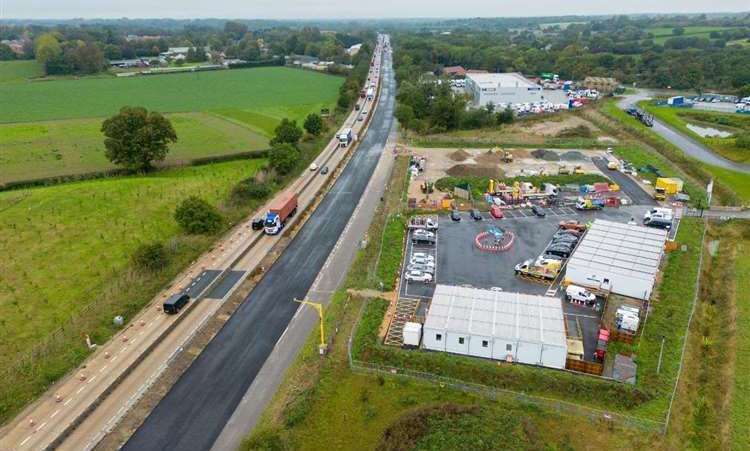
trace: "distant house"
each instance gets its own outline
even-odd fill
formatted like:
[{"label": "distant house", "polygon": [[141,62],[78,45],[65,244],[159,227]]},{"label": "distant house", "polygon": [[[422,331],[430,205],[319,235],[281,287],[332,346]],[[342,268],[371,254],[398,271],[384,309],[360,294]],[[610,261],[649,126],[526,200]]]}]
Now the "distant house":
[{"label": "distant house", "polygon": [[138,41],[149,41],[158,40],[164,38],[160,35],[140,35],[128,34],[125,39],[129,42]]},{"label": "distant house", "polygon": [[[159,53],[159,57],[163,59],[177,59],[175,60],[185,59],[191,47],[169,47],[167,51]],[[211,47],[206,46],[202,48],[205,52],[209,52]]]},{"label": "distant house", "polygon": [[460,78],[465,76],[467,72],[462,66],[451,66],[443,68],[442,72],[443,74],[452,78]]},{"label": "distant house", "polygon": [[109,63],[111,67],[125,68],[140,67],[150,67],[150,63],[148,60],[141,58],[137,58],[135,59],[131,59],[111,60]]},{"label": "distant house", "polygon": [[24,54],[24,50],[25,40],[2,40],[0,43],[7,45],[16,55],[21,56]]}]

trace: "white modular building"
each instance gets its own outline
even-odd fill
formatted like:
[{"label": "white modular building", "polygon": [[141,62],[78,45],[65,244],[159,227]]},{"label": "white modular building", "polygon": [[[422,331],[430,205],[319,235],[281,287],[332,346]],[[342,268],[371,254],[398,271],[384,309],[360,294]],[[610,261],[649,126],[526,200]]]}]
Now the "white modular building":
[{"label": "white modular building", "polygon": [[518,104],[540,102],[550,102],[554,104],[567,104],[568,100],[566,94],[560,91],[543,90],[541,86],[529,80],[519,73],[467,73],[465,90],[472,96],[472,107],[481,107],[491,103],[495,105],[506,104]]},{"label": "white modular building", "polygon": [[566,279],[577,285],[600,287],[621,295],[644,300],[649,299],[653,289],[667,238],[667,231],[660,229],[596,219],[567,263]]},{"label": "white modular building", "polygon": [[565,368],[567,345],[561,300],[557,298],[446,285],[437,285],[423,326],[423,345],[426,349],[556,368]]}]

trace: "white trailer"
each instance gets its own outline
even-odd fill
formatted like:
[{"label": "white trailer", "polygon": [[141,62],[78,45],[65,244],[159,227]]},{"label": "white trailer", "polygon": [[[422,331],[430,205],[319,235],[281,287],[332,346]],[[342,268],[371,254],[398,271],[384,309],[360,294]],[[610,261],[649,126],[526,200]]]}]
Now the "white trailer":
[{"label": "white trailer", "polygon": [[554,368],[564,368],[567,355],[567,345],[561,300],[541,296],[445,285],[437,285],[423,326],[423,345],[426,349],[499,360],[538,365]]}]

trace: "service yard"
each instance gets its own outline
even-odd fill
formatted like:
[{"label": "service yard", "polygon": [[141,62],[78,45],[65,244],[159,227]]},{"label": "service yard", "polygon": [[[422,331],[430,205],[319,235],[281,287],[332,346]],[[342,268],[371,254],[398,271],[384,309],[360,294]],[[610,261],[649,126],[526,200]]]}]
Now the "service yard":
[{"label": "service yard", "polygon": [[[642,217],[646,207],[625,207],[618,209],[606,209],[596,212],[579,212],[570,207],[545,208],[546,217],[535,216],[530,209],[508,209],[503,211],[504,219],[493,219],[487,211],[482,211],[483,220],[473,220],[467,212],[460,212],[461,221],[452,221],[449,215],[439,215],[439,228],[436,233],[437,239],[435,245],[416,244],[412,243],[413,230],[409,232],[403,261],[399,295],[403,299],[419,299],[418,317],[424,315],[437,284],[463,286],[539,295],[545,295],[552,287],[553,299],[563,299],[564,293],[560,286],[563,277],[558,277],[552,284],[516,276],[514,269],[515,265],[528,259],[534,259],[544,252],[558,226],[560,221],[573,219],[586,224],[597,218],[626,223],[633,217]],[[602,313],[593,308],[562,302],[566,319],[576,321],[581,325],[586,360],[592,360]],[[508,250],[501,252],[488,252],[480,250],[475,246],[475,236],[494,227],[513,233],[514,241]],[[433,282],[406,281],[407,268],[415,254],[423,254],[434,256],[434,267]]]}]

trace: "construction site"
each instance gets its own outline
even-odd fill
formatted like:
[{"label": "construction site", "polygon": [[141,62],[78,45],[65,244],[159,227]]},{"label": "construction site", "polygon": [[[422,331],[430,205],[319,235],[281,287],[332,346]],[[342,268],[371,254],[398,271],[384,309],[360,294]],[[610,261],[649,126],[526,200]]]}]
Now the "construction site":
[{"label": "construction site", "polygon": [[[643,226],[654,210],[655,200],[638,179],[621,170],[621,163],[606,150],[500,149],[416,149],[411,149],[410,182],[408,188],[408,207],[415,212],[408,223],[399,283],[398,298],[389,316],[385,344],[577,371],[635,384],[636,364],[632,356],[606,352],[611,341],[632,343],[641,329],[670,237],[674,230]],[[675,231],[680,221],[668,214]]]}]

